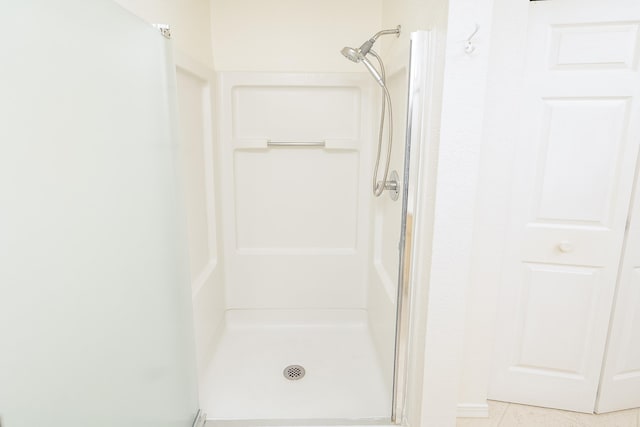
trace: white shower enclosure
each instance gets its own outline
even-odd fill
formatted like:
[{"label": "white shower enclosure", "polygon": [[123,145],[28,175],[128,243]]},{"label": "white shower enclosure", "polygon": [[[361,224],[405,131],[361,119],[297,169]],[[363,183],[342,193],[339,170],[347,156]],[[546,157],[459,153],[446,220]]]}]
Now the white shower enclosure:
[{"label": "white shower enclosure", "polygon": [[[286,73],[228,72],[217,74],[185,57],[171,58],[171,41],[109,0],[93,2],[31,0],[2,6],[5,52],[2,58],[0,149],[0,418],[2,427],[55,426],[117,426],[199,426],[198,410],[206,411],[213,426],[250,420],[255,423],[389,423],[401,420],[406,341],[396,339],[398,296],[410,297],[408,287],[398,292],[401,263],[407,284],[411,271],[401,260],[401,248],[409,251],[418,177],[406,173],[405,126],[409,61],[391,66],[387,77],[396,119],[391,167],[407,182],[417,183],[397,201],[370,194],[380,90],[367,73]],[[51,20],[56,21],[56,34],[47,34]],[[412,91],[425,97],[424,87]]]},{"label": "white shower enclosure", "polygon": [[[366,74],[223,73],[219,77],[219,120],[218,159],[220,183],[219,205],[222,216],[223,259],[225,306],[220,318],[221,340],[213,347],[213,357],[207,369],[201,395],[204,410],[214,419],[388,419],[391,412],[395,312],[393,304],[398,261],[399,214],[393,224],[383,224],[395,238],[387,265],[377,265],[385,274],[379,283],[368,280],[375,273],[373,257],[382,262],[382,254],[372,253],[373,202],[370,180],[373,143],[374,86]],[[283,369],[291,364],[304,366],[306,377],[293,383],[283,377]],[[380,204],[393,204],[387,196]],[[384,312],[372,312],[372,306]]]}]

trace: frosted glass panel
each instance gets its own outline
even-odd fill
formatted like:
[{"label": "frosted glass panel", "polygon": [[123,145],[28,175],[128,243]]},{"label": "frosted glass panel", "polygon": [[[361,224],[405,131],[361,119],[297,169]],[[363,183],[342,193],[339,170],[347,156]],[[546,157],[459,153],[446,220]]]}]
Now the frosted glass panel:
[{"label": "frosted glass panel", "polygon": [[0,326],[0,415],[3,427],[88,427],[189,427],[197,409],[195,363],[184,228],[174,160],[173,109],[169,107],[175,87],[168,54],[170,44],[158,32],[108,0],[25,0],[0,3],[0,34],[4,48],[0,60]]}]

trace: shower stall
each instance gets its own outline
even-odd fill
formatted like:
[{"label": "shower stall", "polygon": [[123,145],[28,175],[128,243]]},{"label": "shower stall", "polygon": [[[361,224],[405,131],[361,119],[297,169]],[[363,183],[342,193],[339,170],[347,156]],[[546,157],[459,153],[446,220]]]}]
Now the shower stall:
[{"label": "shower stall", "polygon": [[[0,303],[0,344],[13,350],[0,352],[0,426],[172,426],[245,425],[401,424],[408,390],[410,335],[423,316],[411,312],[417,290],[412,282],[414,215],[420,196],[422,130],[411,122],[422,115],[428,90],[428,34],[413,33],[410,58],[386,68],[372,46],[379,36],[399,34],[401,28],[379,31],[359,48],[343,48],[342,54],[367,68],[347,73],[214,72],[182,55],[172,57],[169,36],[106,0],[96,2],[32,0],[3,6],[4,30],[13,34],[2,73],[0,112],[9,121],[0,128],[0,184],[4,199],[0,219],[2,269]],[[60,24],[55,37],[40,37],[53,16]]]}]

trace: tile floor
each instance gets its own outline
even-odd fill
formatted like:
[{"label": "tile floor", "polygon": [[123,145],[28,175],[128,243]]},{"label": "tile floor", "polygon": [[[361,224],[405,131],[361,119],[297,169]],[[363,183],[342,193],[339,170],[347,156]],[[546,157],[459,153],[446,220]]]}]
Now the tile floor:
[{"label": "tile floor", "polygon": [[640,409],[635,409],[599,415],[592,415],[509,403],[494,401],[489,401],[489,409],[490,415],[489,419],[469,418],[458,418],[457,427],[640,427]]}]

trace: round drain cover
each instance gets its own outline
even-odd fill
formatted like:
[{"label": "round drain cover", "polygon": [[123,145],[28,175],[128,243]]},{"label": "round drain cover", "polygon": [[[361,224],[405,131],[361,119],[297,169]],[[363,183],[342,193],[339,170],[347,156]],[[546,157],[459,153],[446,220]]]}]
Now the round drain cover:
[{"label": "round drain cover", "polygon": [[305,370],[302,366],[298,365],[289,365],[284,369],[283,374],[286,379],[291,380],[297,380],[302,379],[305,375],[306,371]]}]

